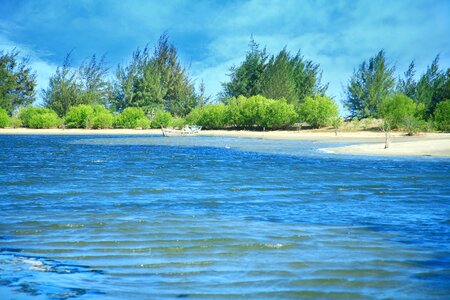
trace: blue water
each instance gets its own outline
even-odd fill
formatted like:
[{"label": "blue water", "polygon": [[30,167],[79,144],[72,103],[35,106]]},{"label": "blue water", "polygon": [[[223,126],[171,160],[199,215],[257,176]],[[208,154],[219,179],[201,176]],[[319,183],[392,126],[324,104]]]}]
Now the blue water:
[{"label": "blue water", "polygon": [[0,299],[156,299],[160,298],[253,299],[307,298],[316,299],[448,299],[450,286],[450,159],[367,157],[324,153],[319,150],[327,145],[301,141],[280,141],[211,137],[162,138],[154,136],[136,137],[54,136],[0,135]]}]

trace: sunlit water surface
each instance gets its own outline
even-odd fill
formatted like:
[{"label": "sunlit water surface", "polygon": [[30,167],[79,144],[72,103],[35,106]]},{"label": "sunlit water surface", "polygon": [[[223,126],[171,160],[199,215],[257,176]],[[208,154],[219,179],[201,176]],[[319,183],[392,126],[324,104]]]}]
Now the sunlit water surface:
[{"label": "sunlit water surface", "polygon": [[302,141],[274,141],[251,139],[199,137],[175,138],[147,137],[31,136],[2,136],[0,141],[0,299],[76,299],[239,298],[386,299],[448,299],[450,288],[450,159],[360,157],[324,153],[320,151],[326,145]]}]

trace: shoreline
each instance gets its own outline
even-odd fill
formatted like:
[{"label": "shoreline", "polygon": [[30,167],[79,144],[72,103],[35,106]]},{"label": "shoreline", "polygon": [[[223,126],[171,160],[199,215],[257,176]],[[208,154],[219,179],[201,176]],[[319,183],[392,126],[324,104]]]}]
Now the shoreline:
[{"label": "shoreline", "polygon": [[[384,149],[384,139],[385,135],[383,132],[365,131],[346,131],[338,132],[337,137],[333,130],[312,130],[290,131],[270,131],[262,132],[258,131],[236,130],[203,130],[197,136],[232,137],[283,140],[302,140],[323,143],[355,143],[355,145],[329,148],[325,147],[322,151],[331,153],[359,155],[382,156],[419,156],[450,157],[450,133],[424,133],[414,136],[408,136],[402,132],[391,132],[391,143],[389,149]],[[16,128],[7,128],[5,129],[0,129],[0,135],[110,135],[162,135],[161,129],[147,129],[143,130],[135,129],[42,129]]]}]

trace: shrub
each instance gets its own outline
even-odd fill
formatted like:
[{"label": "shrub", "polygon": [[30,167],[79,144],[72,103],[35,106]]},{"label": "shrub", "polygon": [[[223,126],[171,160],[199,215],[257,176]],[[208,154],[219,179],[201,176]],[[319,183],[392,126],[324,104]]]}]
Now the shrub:
[{"label": "shrub", "polygon": [[[180,129],[187,124],[187,123],[186,119],[182,118],[173,118],[170,124],[173,128],[180,128]],[[191,123],[194,124],[196,123]]]},{"label": "shrub", "polygon": [[437,129],[443,131],[450,132],[450,100],[446,100],[437,104],[434,113],[434,122]]},{"label": "shrub", "polygon": [[151,127],[154,128],[160,128],[161,126],[166,127],[170,124],[172,120],[172,116],[169,112],[162,110],[157,110],[151,122]]},{"label": "shrub", "polygon": [[409,133],[413,133],[420,129],[420,117],[422,114],[424,108],[423,104],[416,105],[414,101],[405,95],[401,94],[395,94],[394,96],[386,98],[382,103],[380,109],[380,115],[385,119],[389,121],[391,128],[406,129]]},{"label": "shrub", "polygon": [[277,129],[284,128],[294,123],[298,116],[293,105],[287,103],[285,99],[278,100],[274,100],[268,99],[267,111],[265,114],[265,118],[261,125],[268,128],[273,129]]},{"label": "shrub", "polygon": [[19,128],[23,126],[22,121],[21,122],[20,118],[16,117],[12,117],[11,119],[10,126],[14,128]]},{"label": "shrub", "polygon": [[75,106],[70,108],[65,118],[65,123],[67,127],[72,128],[91,128],[93,120],[94,114],[94,110],[92,106],[82,104],[82,105]]},{"label": "shrub", "polygon": [[97,129],[111,128],[113,124],[113,116],[111,112],[106,108],[105,107],[100,105],[97,105],[93,107],[93,109],[92,128]]},{"label": "shrub", "polygon": [[146,117],[141,117],[143,118],[138,119],[134,128],[136,128],[147,129],[151,127],[152,122]]},{"label": "shrub", "polygon": [[115,117],[114,122],[114,127],[125,128],[131,128],[133,129],[139,127],[143,128],[147,128],[150,126],[150,122],[141,108],[132,107],[128,107],[121,113]]},{"label": "shrub", "polygon": [[188,123],[193,124],[200,125],[207,129],[215,129],[224,128],[226,124],[227,114],[227,107],[223,104],[210,104],[205,106],[195,108],[187,117]]},{"label": "shrub", "polygon": [[23,125],[23,126],[31,128],[52,128],[60,126],[61,121],[57,115],[53,110],[45,108],[35,107],[29,106],[21,109],[19,113],[19,118]]},{"label": "shrub", "polygon": [[299,106],[299,112],[300,118],[310,124],[314,128],[318,128],[331,125],[333,119],[339,116],[338,107],[334,100],[326,96],[319,95],[315,95],[306,97],[304,102]]},{"label": "shrub", "polygon": [[54,128],[59,126],[61,122],[60,118],[59,118],[55,112],[51,110],[52,111],[37,114],[33,115],[29,121],[29,127],[32,128],[40,129],[45,128]]},{"label": "shrub", "polygon": [[278,100],[270,99],[257,95],[247,98],[243,96],[231,99],[228,106],[228,122],[233,125],[239,127],[262,127],[272,129],[277,129],[286,127],[294,123],[297,118],[297,115],[293,105],[289,104],[283,99]]},{"label": "shrub", "polygon": [[4,128],[9,126],[11,123],[11,119],[8,115],[7,111],[5,109],[1,108],[0,109],[0,128]]}]

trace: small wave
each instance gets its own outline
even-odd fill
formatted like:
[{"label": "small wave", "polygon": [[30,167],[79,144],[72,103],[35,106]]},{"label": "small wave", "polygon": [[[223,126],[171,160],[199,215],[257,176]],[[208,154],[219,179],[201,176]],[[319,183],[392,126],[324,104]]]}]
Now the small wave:
[{"label": "small wave", "polygon": [[324,153],[336,153],[335,151],[331,150],[329,149],[331,148],[319,148],[318,151],[320,151]]}]

